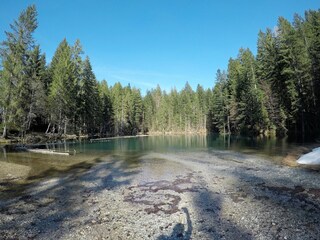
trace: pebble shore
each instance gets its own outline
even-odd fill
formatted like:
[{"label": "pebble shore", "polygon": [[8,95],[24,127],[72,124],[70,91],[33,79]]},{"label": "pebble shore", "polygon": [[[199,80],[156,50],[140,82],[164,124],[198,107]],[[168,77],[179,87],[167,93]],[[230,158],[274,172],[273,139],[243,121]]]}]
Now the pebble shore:
[{"label": "pebble shore", "polygon": [[28,187],[20,196],[0,200],[0,239],[154,239],[158,240],[173,239],[318,239],[320,235],[320,173],[314,170],[284,166],[260,157],[227,151],[200,151],[191,153],[183,152],[168,154],[150,153],[140,156],[131,162],[110,156],[100,159],[98,163],[86,171],[72,172],[43,180]]}]

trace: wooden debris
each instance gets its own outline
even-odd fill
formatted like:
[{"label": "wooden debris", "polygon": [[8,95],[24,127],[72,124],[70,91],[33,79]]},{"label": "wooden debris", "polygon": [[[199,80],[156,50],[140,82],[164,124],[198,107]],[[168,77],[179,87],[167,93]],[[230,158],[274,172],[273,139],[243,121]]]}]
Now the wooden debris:
[{"label": "wooden debris", "polygon": [[68,152],[58,152],[53,150],[45,149],[27,149],[28,152],[38,153],[45,154],[63,155],[66,155],[67,156],[71,154]]}]

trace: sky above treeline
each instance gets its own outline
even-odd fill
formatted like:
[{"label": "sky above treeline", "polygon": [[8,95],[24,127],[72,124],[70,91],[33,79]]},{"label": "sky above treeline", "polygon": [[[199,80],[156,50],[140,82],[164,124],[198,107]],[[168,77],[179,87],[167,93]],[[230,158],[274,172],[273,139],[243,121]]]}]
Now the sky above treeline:
[{"label": "sky above treeline", "polygon": [[5,31],[10,30],[9,26],[28,5],[35,4],[37,8],[39,25],[34,36],[42,51],[46,53],[47,61],[49,63],[59,43],[65,38],[72,45],[77,38],[81,41],[85,55],[89,56],[96,76],[98,80],[106,79],[110,86],[119,81],[124,85],[130,85],[141,89],[143,94],[148,89],[154,88],[159,84],[163,89],[168,91],[175,86],[179,91],[187,81],[195,89],[198,83],[206,88],[213,87],[217,69],[226,70],[229,58],[237,56],[240,47],[250,48],[255,55],[258,31],[276,27],[278,17],[282,16],[292,22],[295,12],[304,17],[304,12],[309,9],[316,10],[320,8],[320,0],[275,0],[261,1],[253,0],[247,1],[181,0],[80,0],[76,1],[56,0],[3,0],[0,4],[0,41],[5,39]]}]

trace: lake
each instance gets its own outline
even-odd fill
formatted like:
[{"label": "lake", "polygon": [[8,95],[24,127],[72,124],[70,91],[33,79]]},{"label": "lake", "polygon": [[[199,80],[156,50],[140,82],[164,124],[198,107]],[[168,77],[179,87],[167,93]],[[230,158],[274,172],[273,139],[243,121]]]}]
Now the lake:
[{"label": "lake", "polygon": [[251,138],[231,136],[205,135],[181,135],[179,136],[155,136],[124,138],[117,138],[104,141],[92,142],[88,141],[76,142],[64,142],[53,144],[42,145],[41,148],[46,148],[58,151],[66,151],[71,152],[72,156],[47,155],[38,153],[22,152],[6,152],[4,148],[0,153],[0,160],[2,164],[0,175],[0,179],[23,179],[34,180],[40,178],[58,174],[61,172],[70,170],[75,167],[77,168],[82,167],[87,168],[94,164],[95,160],[104,156],[114,156],[122,159],[125,158],[127,162],[132,162],[139,163],[139,156],[152,152],[157,153],[172,153],[183,152],[190,153],[200,151],[222,151],[226,150],[262,156],[277,164],[282,164],[282,159],[291,151],[302,143],[292,142],[285,138],[281,139],[271,138]]}]

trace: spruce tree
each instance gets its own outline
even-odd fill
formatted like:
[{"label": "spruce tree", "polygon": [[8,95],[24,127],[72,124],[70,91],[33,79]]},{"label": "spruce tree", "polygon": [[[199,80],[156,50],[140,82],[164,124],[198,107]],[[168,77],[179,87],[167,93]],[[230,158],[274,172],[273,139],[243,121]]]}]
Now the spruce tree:
[{"label": "spruce tree", "polygon": [[10,25],[11,29],[11,32],[5,32],[7,39],[1,43],[1,57],[3,69],[1,81],[2,89],[3,89],[2,96],[3,112],[2,117],[3,133],[2,137],[7,137],[8,126],[14,126],[21,131],[23,137],[29,125],[28,122],[28,117],[30,106],[30,99],[25,99],[29,97],[29,93],[31,86],[30,79],[27,74],[29,66],[29,59],[34,47],[34,43],[33,34],[37,27],[37,12],[35,6],[32,5],[22,12],[19,17],[14,23]]},{"label": "spruce tree", "polygon": [[319,112],[320,106],[320,36],[320,10],[314,11],[310,10],[305,13],[304,31],[306,38],[309,57],[311,64],[312,86],[314,94],[314,99],[312,99],[312,105],[311,114],[313,121],[312,132],[320,134],[320,120],[319,122],[320,114],[320,110]]},{"label": "spruce tree", "polygon": [[113,107],[111,99],[111,95],[110,90],[106,81],[102,80],[98,85],[99,94],[101,101],[102,105],[101,134],[105,136],[109,136],[114,134],[114,114]]},{"label": "spruce tree", "polygon": [[80,98],[81,106],[82,110],[80,112],[81,120],[81,124],[86,133],[93,134],[98,131],[99,125],[100,125],[102,105],[99,97],[98,84],[94,74],[92,68],[90,61],[87,56],[83,63],[83,69],[81,79],[82,82],[80,88]]},{"label": "spruce tree", "polygon": [[285,122],[286,120],[286,115],[284,111],[280,100],[278,100],[282,98],[285,87],[283,81],[279,81],[280,77],[280,73],[277,61],[278,56],[276,43],[274,35],[271,30],[267,28],[266,33],[260,32],[258,38],[258,51],[256,59],[257,59],[257,77],[262,90],[265,96],[263,99],[263,103],[268,113],[269,123],[269,130],[271,134],[276,134],[281,136],[285,135],[287,131]]},{"label": "spruce tree", "polygon": [[123,134],[124,122],[123,100],[123,88],[121,84],[119,82],[115,84],[114,85],[111,89],[111,98],[114,114],[114,121],[115,135],[121,135]]},{"label": "spruce tree", "polygon": [[75,100],[73,95],[75,86],[75,77],[74,72],[75,68],[74,63],[72,60],[72,53],[71,48],[65,38],[59,45],[54,55],[50,70],[52,74],[52,82],[50,88],[49,99],[50,111],[51,115],[50,120],[53,125],[52,131],[55,132],[56,130],[58,134],[67,133],[68,126],[69,122],[72,118],[73,114],[75,110]]}]

